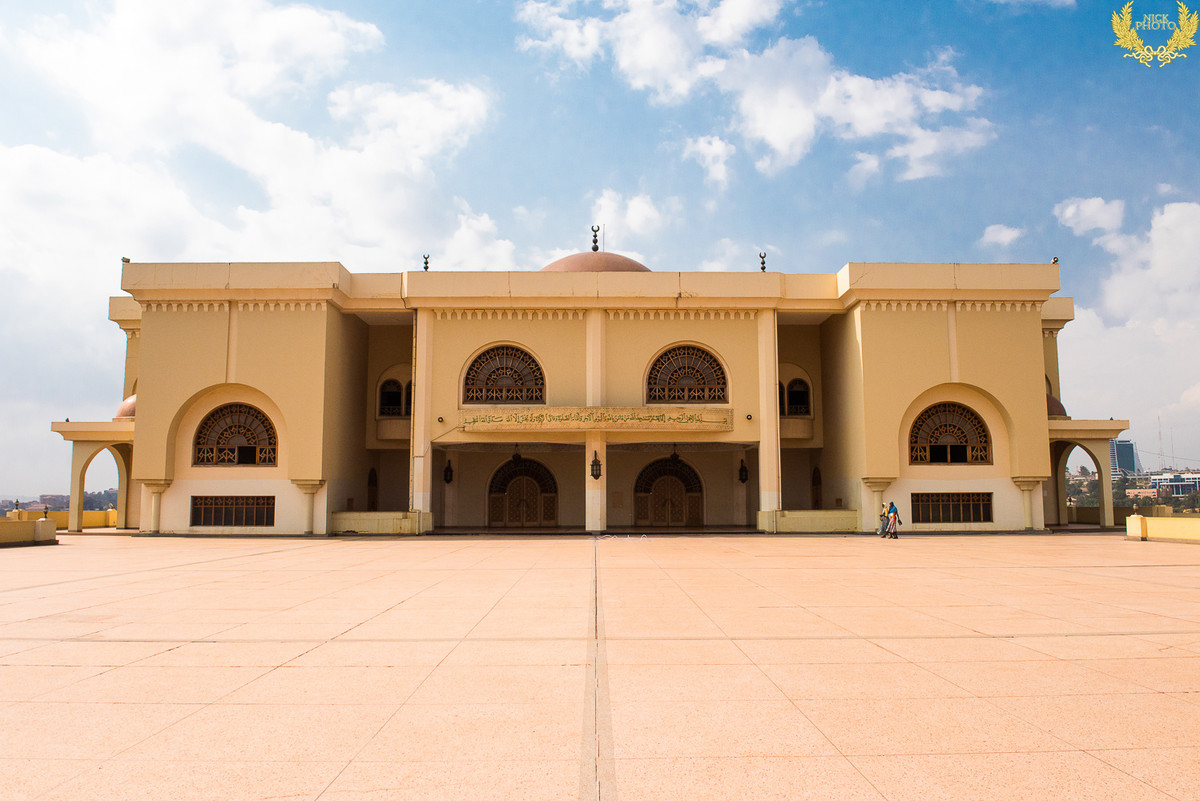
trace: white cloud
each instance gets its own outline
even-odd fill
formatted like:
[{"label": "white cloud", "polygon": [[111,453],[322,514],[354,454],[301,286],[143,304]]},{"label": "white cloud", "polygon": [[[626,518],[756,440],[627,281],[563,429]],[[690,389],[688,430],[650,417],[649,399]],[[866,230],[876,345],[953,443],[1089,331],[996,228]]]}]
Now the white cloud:
[{"label": "white cloud", "polygon": [[1015,228],[1001,224],[993,224],[986,227],[983,234],[978,243],[985,246],[992,245],[1002,247],[1007,247],[1024,235],[1024,229]]},{"label": "white cloud", "polygon": [[[1060,362],[1064,385],[1074,391],[1062,399],[1071,415],[1078,418],[1112,416],[1131,419],[1130,435],[1149,451],[1156,436],[1160,418],[1164,431],[1174,431],[1177,454],[1200,460],[1200,427],[1196,423],[1200,409],[1200,362],[1192,358],[1200,333],[1196,309],[1200,307],[1200,217],[1200,203],[1170,203],[1156,210],[1147,231],[1129,236],[1116,244],[1106,239],[1113,258],[1110,274],[1102,281],[1099,302],[1095,307],[1077,307],[1075,321],[1059,336]],[[1108,227],[1120,223],[1119,215],[1108,214],[1100,216]],[[1092,226],[1075,231],[1081,237],[1098,226]]]},{"label": "white cloud", "polygon": [[[251,0],[189,1],[165,4],[144,0],[125,0],[78,30],[57,19],[17,36],[26,57],[84,111],[96,145],[113,154],[114,186],[138,186],[140,181],[120,178],[128,170],[156,171],[166,189],[186,196],[189,176],[178,167],[192,148],[205,151],[264,192],[262,205],[240,208],[220,222],[190,208],[188,217],[171,219],[167,236],[144,239],[125,236],[126,249],[138,258],[339,259],[355,270],[395,268],[396,261],[451,246],[464,232],[452,198],[438,195],[433,174],[483,127],[489,114],[489,97],[479,87],[426,79],[404,89],[384,83],[343,84],[322,97],[325,83],[336,79],[350,57],[383,42],[378,29],[337,12]],[[324,110],[341,129],[324,139],[271,118],[267,98],[286,94],[309,99],[314,114]],[[150,220],[164,214],[156,202]]]},{"label": "white cloud", "polygon": [[[565,0],[554,3],[527,0],[517,14],[539,38],[522,38],[522,47],[560,53],[577,65],[610,55],[616,71],[633,89],[649,91],[653,103],[681,103],[710,88],[715,88],[731,102],[731,123],[749,147],[761,151],[754,163],[761,172],[772,174],[799,163],[822,134],[862,143],[875,142],[882,157],[902,162],[901,180],[941,174],[945,158],[979,148],[995,137],[989,120],[970,114],[982,95],[982,88],[961,81],[953,65],[953,51],[942,50],[923,68],[875,79],[837,68],[832,57],[813,37],[779,38],[766,48],[750,49],[743,44],[750,34],[776,22],[784,4],[778,0],[724,0],[714,7],[705,0],[604,0],[604,14],[589,16],[577,11],[576,3]],[[567,32],[592,31],[585,48],[574,44],[579,37]],[[851,180],[865,180],[865,166]]]},{"label": "white cloud", "polygon": [[514,247],[511,242],[499,239],[495,222],[487,214],[474,214],[464,201],[459,200],[458,226],[444,246],[435,266],[446,269],[479,270],[512,270],[514,266]]},{"label": "white cloud", "polygon": [[755,163],[762,172],[771,173],[796,164],[806,155],[818,134],[820,121],[818,103],[823,90],[830,79],[831,58],[812,37],[797,40],[783,39],[760,54],[742,53],[730,61],[717,80],[721,88],[735,96],[737,108],[737,128],[748,141],[766,145],[769,151]]},{"label": "white cloud", "polygon": [[563,16],[573,4],[572,0],[561,0],[557,2],[541,2],[530,0],[518,8],[517,19],[541,34],[541,39],[523,36],[518,39],[518,46],[524,50],[541,50],[562,53],[578,66],[584,66],[599,55],[601,51],[604,23],[594,17],[577,20]]},{"label": "white cloud", "polygon": [[[660,209],[648,195],[638,194],[626,200],[619,192],[610,188],[604,190],[594,202],[592,210],[593,217],[604,229],[604,234],[608,243],[619,248],[627,248],[631,238],[653,235],[667,223],[670,214]],[[665,206],[673,211],[678,205],[677,199],[669,199]]]},{"label": "white cloud", "polygon": [[1060,224],[1067,226],[1078,236],[1093,230],[1098,230],[1105,233],[1113,233],[1121,228],[1124,212],[1124,202],[1120,200],[1106,201],[1098,196],[1090,198],[1072,198],[1062,201],[1054,207],[1054,213]]},{"label": "white cloud", "polygon": [[757,250],[751,246],[739,244],[728,238],[722,238],[716,243],[708,257],[699,264],[698,270],[709,272],[723,272],[750,271],[758,262]]},{"label": "white cloud", "polygon": [[713,11],[697,20],[697,29],[706,42],[729,46],[740,43],[751,32],[761,26],[774,20],[783,5],[782,0],[722,0]]},{"label": "white cloud", "polygon": [[[422,252],[434,254],[436,265],[508,270],[513,264],[513,244],[501,236],[493,219],[438,188],[438,171],[489,122],[490,95],[473,84],[426,80],[401,85],[346,82],[349,61],[383,42],[379,29],[338,12],[264,0],[117,0],[73,21],[64,15],[5,29],[10,55],[22,59],[24,74],[66,114],[82,121],[69,148],[0,145],[0,271],[19,297],[0,321],[0,340],[21,347],[29,359],[57,364],[36,386],[54,416],[106,418],[119,401],[122,334],[106,320],[106,297],[119,291],[120,256],[142,261],[240,261],[339,260],[355,271],[418,269]],[[0,410],[35,428],[50,459],[69,459],[69,451],[41,420],[26,419],[27,409],[0,393]],[[113,397],[109,403],[78,400],[80,381]],[[250,189],[239,193],[205,177],[214,170]],[[54,324],[49,326],[41,299],[53,299]],[[46,484],[4,490],[47,491]],[[644,212],[633,216],[637,225],[647,225]],[[108,366],[98,378],[94,363]]]},{"label": "white cloud", "polygon": [[722,189],[727,188],[729,177],[727,163],[736,151],[736,147],[717,136],[704,136],[687,140],[682,154],[685,159],[693,159],[705,169],[706,180]]},{"label": "white cloud", "polygon": [[329,97],[329,108],[332,118],[357,124],[359,130],[350,140],[351,146],[365,151],[374,149],[389,156],[390,163],[410,174],[420,172],[435,156],[460,149],[483,123],[488,114],[488,97],[482,90],[471,85],[457,86],[434,80],[421,81],[420,91],[402,93],[385,84],[347,86],[332,92]]},{"label": "white cloud", "polygon": [[856,163],[847,171],[847,178],[851,186],[855,189],[861,189],[871,177],[879,173],[881,165],[880,157],[871,153],[859,152],[855,154]]}]

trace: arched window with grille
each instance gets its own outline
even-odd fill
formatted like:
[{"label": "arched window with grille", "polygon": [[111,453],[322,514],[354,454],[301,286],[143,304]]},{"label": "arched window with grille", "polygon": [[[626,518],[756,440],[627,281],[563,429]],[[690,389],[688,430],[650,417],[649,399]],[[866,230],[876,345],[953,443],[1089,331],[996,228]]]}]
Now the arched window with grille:
[{"label": "arched window with grille", "polygon": [[388,379],[381,384],[379,394],[379,417],[402,417],[408,415],[408,407],[405,401],[405,387],[400,381],[393,379]]},{"label": "arched window with grille", "polygon": [[912,425],[909,438],[910,464],[990,464],[992,460],[990,437],[986,426],[981,417],[968,407],[951,401],[932,405],[919,414]]},{"label": "arched window with grille", "polygon": [[479,354],[469,366],[464,377],[463,404],[504,404],[545,403],[545,378],[541,367],[532,355],[520,348],[509,345],[491,347]]},{"label": "arched window with grille", "polygon": [[193,464],[198,465],[246,465],[269,466],[276,465],[278,443],[275,429],[269,418],[260,410],[248,404],[240,403],[230,403],[216,408],[203,419],[196,432],[193,450]]},{"label": "arched window with grille", "polygon": [[797,378],[790,381],[787,386],[786,395],[786,416],[808,416],[812,414],[811,397],[809,384],[802,379]]},{"label": "arched window with grille", "polygon": [[724,369],[714,355],[699,346],[684,345],[670,348],[659,356],[652,365],[647,378],[647,403],[726,403],[728,398],[727,383]]}]

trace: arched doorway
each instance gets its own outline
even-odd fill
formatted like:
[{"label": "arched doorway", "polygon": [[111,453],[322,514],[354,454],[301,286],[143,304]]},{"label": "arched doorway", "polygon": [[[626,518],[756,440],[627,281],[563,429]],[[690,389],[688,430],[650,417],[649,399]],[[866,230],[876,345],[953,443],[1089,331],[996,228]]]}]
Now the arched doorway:
[{"label": "arched doorway", "polygon": [[557,485],[553,475],[546,466],[534,460],[516,456],[496,470],[489,485],[488,525],[492,527],[513,527],[517,528],[552,527],[557,524]]},{"label": "arched doorway", "polygon": [[703,490],[699,474],[674,454],[670,457],[652,462],[641,471],[635,483],[635,524],[641,526],[670,527],[703,527],[704,517]]}]

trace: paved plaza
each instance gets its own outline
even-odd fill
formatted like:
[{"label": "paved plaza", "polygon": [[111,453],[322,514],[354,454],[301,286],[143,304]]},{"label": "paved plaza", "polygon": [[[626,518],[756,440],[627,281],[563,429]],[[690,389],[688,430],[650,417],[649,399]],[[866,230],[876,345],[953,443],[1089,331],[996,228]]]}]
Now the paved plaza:
[{"label": "paved plaza", "polygon": [[0,550],[0,799],[314,799],[344,801],[369,799],[832,800],[1053,799],[1200,800],[1200,545],[1126,541],[1116,536],[721,537],[476,537],[283,539],[153,538],[63,535],[59,546]]}]

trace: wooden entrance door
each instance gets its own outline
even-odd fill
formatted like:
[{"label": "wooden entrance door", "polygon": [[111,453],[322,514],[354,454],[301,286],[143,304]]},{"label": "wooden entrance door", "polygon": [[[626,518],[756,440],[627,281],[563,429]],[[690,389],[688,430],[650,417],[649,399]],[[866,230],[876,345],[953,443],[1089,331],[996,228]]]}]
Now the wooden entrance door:
[{"label": "wooden entrance door", "polygon": [[704,512],[703,491],[699,475],[693,468],[674,455],[670,458],[657,460],[643,469],[635,482],[635,524],[640,526],[671,527],[700,527],[704,525]]},{"label": "wooden entrance door", "polygon": [[516,458],[504,464],[495,472],[489,485],[488,506],[488,525],[499,527],[554,527],[557,523],[557,484],[548,468],[536,461],[525,458]]},{"label": "wooden entrance door", "polygon": [[682,526],[686,521],[686,509],[685,490],[683,482],[675,476],[667,475],[656,480],[652,487],[650,495],[650,524],[657,526]]},{"label": "wooden entrance door", "polygon": [[529,476],[518,476],[509,483],[505,493],[505,525],[512,527],[540,526],[541,511],[540,506],[540,493],[538,483]]}]

